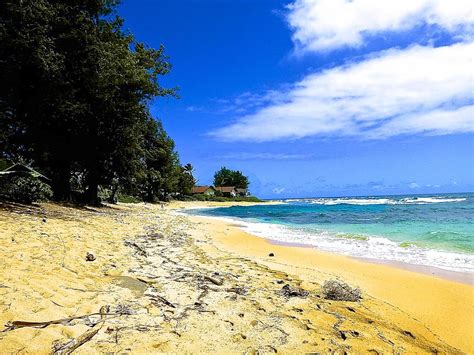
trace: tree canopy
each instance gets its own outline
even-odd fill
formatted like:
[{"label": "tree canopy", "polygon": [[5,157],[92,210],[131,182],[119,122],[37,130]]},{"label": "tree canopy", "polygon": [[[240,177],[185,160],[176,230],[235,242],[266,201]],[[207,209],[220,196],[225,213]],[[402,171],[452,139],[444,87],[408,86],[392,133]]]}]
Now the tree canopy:
[{"label": "tree canopy", "polygon": [[214,186],[233,186],[237,188],[242,188],[247,189],[249,185],[249,181],[248,177],[244,175],[241,171],[231,170],[225,167],[224,166],[214,174]]},{"label": "tree canopy", "polygon": [[172,139],[167,135],[159,121],[152,118],[149,109],[149,102],[156,97],[176,96],[176,89],[161,87],[160,78],[170,72],[171,67],[163,47],[154,50],[135,40],[132,34],[122,29],[123,20],[115,14],[118,0],[5,0],[0,3],[0,157],[12,161],[22,161],[35,165],[52,179],[52,188],[56,199],[70,199],[72,190],[82,191],[83,197],[89,203],[97,202],[100,187],[111,187],[115,194],[118,188],[126,192],[141,196],[147,200],[162,198],[170,193],[187,191],[191,182],[189,171],[181,167]]}]

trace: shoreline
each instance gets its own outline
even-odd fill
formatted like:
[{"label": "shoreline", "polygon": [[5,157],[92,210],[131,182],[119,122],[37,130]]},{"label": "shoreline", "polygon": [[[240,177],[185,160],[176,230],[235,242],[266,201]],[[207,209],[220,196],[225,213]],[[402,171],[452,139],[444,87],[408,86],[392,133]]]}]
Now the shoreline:
[{"label": "shoreline", "polygon": [[[238,223],[223,220],[219,217],[187,215],[196,224],[205,225],[204,229],[221,248],[263,263],[269,267],[285,270],[289,268],[300,277],[324,282],[328,276],[346,280],[351,284],[359,286],[372,296],[397,307],[425,324],[437,334],[448,340],[450,344],[462,344],[461,348],[474,352],[474,337],[468,329],[474,328],[474,287],[469,283],[464,283],[434,275],[407,269],[390,264],[375,263],[362,259],[319,250],[306,246],[293,246],[275,244],[270,240],[250,234],[239,227]],[[451,324],[463,324],[463,335],[453,330]],[[274,257],[268,257],[270,252],[274,253]],[[187,206],[178,206],[177,210]]]},{"label": "shoreline", "polygon": [[[196,216],[218,220],[238,228],[244,232],[267,241],[272,244],[291,247],[299,247],[313,249],[319,252],[332,254],[351,258],[371,264],[384,265],[425,275],[435,277],[468,285],[474,286],[474,273],[469,272],[445,269],[437,266],[431,265],[415,264],[403,261],[384,259],[370,258],[372,257],[357,256],[319,249],[318,247],[309,244],[294,242],[281,241],[265,236],[261,236],[245,230],[246,225],[240,220],[231,217],[199,215],[200,214],[191,214],[184,212],[183,214],[189,216]],[[225,205],[209,205],[182,207],[178,207],[181,209],[206,209],[219,207],[220,208],[226,208],[234,206],[245,206],[258,205],[263,203],[244,203],[235,204],[232,202],[226,202]],[[276,201],[271,204],[279,204],[280,202]],[[260,222],[251,222],[255,224]]]}]

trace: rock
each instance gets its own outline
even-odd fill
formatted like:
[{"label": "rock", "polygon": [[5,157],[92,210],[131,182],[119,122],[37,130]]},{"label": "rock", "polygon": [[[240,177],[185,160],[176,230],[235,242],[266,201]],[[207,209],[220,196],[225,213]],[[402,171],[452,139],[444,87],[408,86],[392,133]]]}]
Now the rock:
[{"label": "rock", "polygon": [[88,252],[86,255],[86,261],[92,261],[96,260],[96,258],[93,254]]},{"label": "rock", "polygon": [[42,219],[43,223],[46,223],[48,221],[46,220],[48,219],[44,218]]},{"label": "rock", "polygon": [[298,288],[290,286],[291,285],[285,284],[287,285],[283,286],[279,293],[283,296],[286,297],[300,297],[304,298],[308,296],[309,292],[303,289]]},{"label": "rock", "polygon": [[269,253],[268,257],[269,256],[270,257],[274,257],[274,253]]}]

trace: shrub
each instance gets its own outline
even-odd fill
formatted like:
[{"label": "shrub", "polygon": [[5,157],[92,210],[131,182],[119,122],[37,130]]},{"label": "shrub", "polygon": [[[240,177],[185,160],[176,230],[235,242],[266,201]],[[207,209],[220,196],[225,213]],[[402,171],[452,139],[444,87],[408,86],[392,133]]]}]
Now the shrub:
[{"label": "shrub", "polygon": [[134,196],[129,195],[125,194],[118,194],[117,197],[118,202],[125,203],[138,203],[142,201]]},{"label": "shrub", "polygon": [[8,199],[18,202],[31,204],[31,202],[49,200],[52,196],[52,191],[49,185],[34,177],[28,176],[15,176],[2,179],[2,185],[0,188],[0,194]]},{"label": "shrub", "polygon": [[358,288],[353,288],[347,284],[343,282],[336,280],[329,280],[324,282],[323,287],[322,285],[323,294],[326,299],[340,301],[347,301],[356,302],[362,300],[361,290]]},{"label": "shrub", "polygon": [[194,200],[199,201],[206,201],[207,199],[206,200],[206,195],[202,194],[196,194],[194,195],[193,196]]}]

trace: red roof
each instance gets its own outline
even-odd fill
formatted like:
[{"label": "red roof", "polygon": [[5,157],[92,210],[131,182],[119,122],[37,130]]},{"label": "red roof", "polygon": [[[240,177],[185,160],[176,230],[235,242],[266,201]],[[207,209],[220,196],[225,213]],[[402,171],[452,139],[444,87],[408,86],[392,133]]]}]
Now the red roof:
[{"label": "red roof", "polygon": [[210,189],[215,189],[211,186],[194,186],[192,189],[192,193],[197,194],[201,193],[205,193],[206,191]]}]

